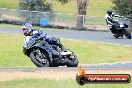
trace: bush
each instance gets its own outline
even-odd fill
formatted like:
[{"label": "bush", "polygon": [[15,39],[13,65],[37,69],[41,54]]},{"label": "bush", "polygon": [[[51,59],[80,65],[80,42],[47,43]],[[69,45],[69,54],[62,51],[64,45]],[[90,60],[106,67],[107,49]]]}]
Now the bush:
[{"label": "bush", "polygon": [[45,1],[47,0],[20,0],[19,6],[20,10],[24,10],[35,11],[47,12],[47,11],[51,12],[52,10],[52,5],[47,2]]},{"label": "bush", "polygon": [[124,17],[128,17],[132,19],[132,0],[112,0],[115,5],[113,8],[115,11],[121,15],[126,16]]},{"label": "bush", "polygon": [[40,13],[43,12],[52,12],[52,5],[49,3],[45,1],[47,0],[20,0],[19,7],[19,12],[18,10],[19,17],[20,17],[24,20],[21,22],[31,22],[33,24],[39,24],[39,20],[42,18],[46,18]]}]

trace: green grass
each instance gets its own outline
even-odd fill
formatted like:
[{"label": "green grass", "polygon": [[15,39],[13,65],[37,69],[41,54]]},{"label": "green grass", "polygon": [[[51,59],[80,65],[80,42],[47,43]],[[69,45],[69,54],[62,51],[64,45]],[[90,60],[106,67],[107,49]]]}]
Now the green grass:
[{"label": "green grass", "polygon": [[86,17],[85,21],[85,25],[106,25],[106,21],[105,21],[104,17]]},{"label": "green grass", "polygon": [[[90,0],[90,3],[87,10],[87,15],[90,16],[104,16],[106,12],[107,9],[111,8],[112,4],[111,0]],[[62,13],[65,14],[76,14],[77,10],[76,9],[76,1],[74,0],[70,0],[69,3],[65,4],[66,5],[61,4],[54,0],[55,1],[51,0],[45,0],[47,1],[51,3],[52,3],[53,7],[53,11],[56,12]],[[11,0],[13,1],[7,0],[0,0],[0,8],[10,8],[14,9],[18,8],[19,4],[18,6],[19,0]]]},{"label": "green grass", "polygon": [[[132,46],[111,45],[109,44],[97,43],[88,41],[70,40],[62,39],[63,44],[67,47],[71,49],[78,56],[80,63],[88,63],[86,64],[96,63],[111,62],[122,61],[131,60],[132,54],[131,49],[132,51]],[[7,80],[0,81],[0,88],[38,88],[36,87],[43,88],[132,88],[132,83],[128,84],[89,84],[82,86],[81,86],[77,84],[75,79],[38,79],[27,78],[25,79]],[[23,40],[24,36],[18,35],[4,34],[0,34],[0,56],[0,63],[1,61],[0,67],[15,67],[13,68],[20,67],[35,67],[35,65],[31,62],[29,58],[25,56],[24,55],[22,51],[23,44]]]},{"label": "green grass", "polygon": [[[132,59],[132,54],[131,49],[132,51],[132,46],[124,46],[118,45],[120,46],[114,45],[99,43],[84,41],[70,40],[62,39],[62,43],[68,48],[72,50],[77,56],[80,62],[80,63],[87,64],[107,63],[108,63],[124,61],[131,61]],[[1,61],[0,67],[34,67],[34,65],[27,56],[24,55],[22,51],[23,43],[23,36],[17,35],[0,34],[0,53],[0,63]]]},{"label": "green grass", "polygon": [[108,44],[102,43],[91,42],[89,41],[90,42],[84,41],[80,41],[73,40],[69,41],[63,41],[65,45],[66,46],[68,47],[76,53],[78,57],[80,62],[83,63],[91,64],[92,62],[92,64],[95,63],[109,63],[114,62],[127,61],[131,61],[132,59],[132,51],[131,53],[132,46],[130,47],[118,45],[119,46],[115,45]]},{"label": "green grass", "polygon": [[[87,15],[90,16],[104,16],[104,14],[105,14],[107,9],[111,8],[112,4],[111,0],[90,0],[90,3],[88,7],[87,8]],[[76,1],[75,0],[71,0],[70,2],[64,5],[59,3],[55,3],[54,1],[55,5],[54,3],[53,6],[55,12],[58,12],[66,14],[66,13],[75,14],[76,14],[77,10],[76,9]],[[53,3],[53,1],[51,2]]]},{"label": "green grass", "polygon": [[23,43],[23,38],[22,36],[14,35],[15,36],[11,35],[0,35],[0,40],[1,38],[0,45],[0,50],[1,48],[0,53],[0,63],[1,61],[0,67],[30,67],[32,66],[33,68],[34,64],[31,63],[29,58],[25,56],[24,55],[22,51]]},{"label": "green grass", "polygon": [[19,0],[0,0],[0,8],[5,8],[16,9],[18,6]]},{"label": "green grass", "polygon": [[8,24],[2,23],[1,22],[0,27],[14,27],[19,28],[17,27],[21,28],[22,26],[23,25],[18,25]]},{"label": "green grass", "polygon": [[81,86],[77,84],[75,79],[63,80],[55,80],[43,79],[37,80],[39,79],[22,79],[24,80],[20,80],[4,81],[0,81],[1,88],[39,88],[37,87],[42,88],[132,88],[132,83],[128,84],[86,84],[83,86]]}]

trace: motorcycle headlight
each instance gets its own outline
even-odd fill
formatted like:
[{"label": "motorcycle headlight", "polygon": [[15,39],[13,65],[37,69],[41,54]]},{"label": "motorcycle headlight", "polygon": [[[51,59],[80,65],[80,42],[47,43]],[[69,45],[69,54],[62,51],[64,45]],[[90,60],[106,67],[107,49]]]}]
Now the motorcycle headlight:
[{"label": "motorcycle headlight", "polygon": [[75,56],[71,55],[70,58],[75,58]]},{"label": "motorcycle headlight", "polygon": [[120,25],[121,28],[125,26],[124,25]]}]

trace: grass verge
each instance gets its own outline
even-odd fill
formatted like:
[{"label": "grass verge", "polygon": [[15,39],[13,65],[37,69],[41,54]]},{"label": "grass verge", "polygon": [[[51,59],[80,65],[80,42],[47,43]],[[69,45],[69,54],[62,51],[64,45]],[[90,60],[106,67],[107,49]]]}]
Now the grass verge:
[{"label": "grass verge", "polygon": [[[124,61],[128,61],[132,60],[132,54],[131,49],[132,51],[132,46],[129,46],[113,45],[101,43],[98,43],[90,41],[84,41],[74,40],[70,40],[62,39],[62,44],[63,42],[64,46],[72,50],[77,56],[80,62],[80,63],[85,64],[93,64],[104,63],[108,63]],[[0,63],[1,61],[0,67],[34,67],[34,66],[28,57],[24,56],[23,51],[22,53],[23,41],[24,36],[17,35],[5,34],[0,34],[0,53]]]},{"label": "grass verge", "polygon": [[[1,23],[0,25],[1,29],[3,27],[12,27],[21,29],[22,27],[22,25],[9,24]],[[52,30],[50,29],[57,30],[61,30],[56,28],[51,28],[38,26],[33,25],[33,28],[36,29],[48,30],[48,29]]]},{"label": "grass verge", "polygon": [[81,86],[77,84],[75,79],[63,80],[57,80],[41,79],[42,80],[34,79],[23,79],[21,80],[4,81],[0,81],[1,88],[39,88],[37,87],[42,88],[132,88],[132,83],[128,84],[113,84],[115,85],[111,84],[89,84],[82,86]]},{"label": "grass verge", "polygon": [[21,28],[22,26],[23,25],[18,25],[8,24],[2,23],[1,22],[0,27],[16,27],[19,28],[17,27]]},{"label": "grass verge", "polygon": [[92,64],[97,63],[95,64],[102,63],[110,63],[114,62],[127,61],[131,61],[132,59],[132,51],[131,53],[132,46],[131,46],[115,45],[103,43],[98,43],[90,41],[89,42],[85,41],[73,40],[65,41],[64,39],[64,42],[65,46],[66,46],[76,53],[78,57],[80,62],[83,63]]}]

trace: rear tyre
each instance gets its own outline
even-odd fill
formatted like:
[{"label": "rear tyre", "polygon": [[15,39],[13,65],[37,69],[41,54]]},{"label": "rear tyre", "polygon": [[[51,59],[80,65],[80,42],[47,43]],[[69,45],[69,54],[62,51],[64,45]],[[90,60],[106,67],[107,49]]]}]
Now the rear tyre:
[{"label": "rear tyre", "polygon": [[131,39],[131,34],[126,30],[125,29],[124,34],[126,37],[126,38]]},{"label": "rear tyre", "polygon": [[[30,53],[30,58],[33,63],[38,67],[49,67],[49,61],[46,56],[46,55],[42,53],[39,49],[35,50]],[[39,56],[38,54],[39,51]],[[40,55],[40,53],[41,53],[41,54]]]}]

